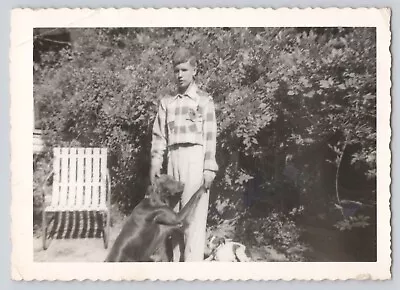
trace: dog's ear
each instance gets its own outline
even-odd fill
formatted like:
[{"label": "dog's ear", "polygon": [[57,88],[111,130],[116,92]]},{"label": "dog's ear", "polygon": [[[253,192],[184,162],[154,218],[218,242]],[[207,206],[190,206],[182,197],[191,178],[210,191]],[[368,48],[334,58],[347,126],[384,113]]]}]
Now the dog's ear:
[{"label": "dog's ear", "polygon": [[146,196],[154,196],[159,194],[159,190],[157,185],[155,182],[154,184],[150,184],[147,189]]},{"label": "dog's ear", "polygon": [[176,180],[171,176],[168,175],[164,175],[162,179],[160,179],[160,188],[162,188],[162,190],[166,190],[169,194],[170,195],[174,195],[182,193],[184,188],[184,184],[183,183]]},{"label": "dog's ear", "polygon": [[156,184],[152,184],[148,186],[146,195],[151,205],[152,204],[159,204],[159,202],[162,198],[160,194],[161,194],[159,188]]},{"label": "dog's ear", "polygon": [[147,188],[145,195],[145,197],[148,197],[152,195],[153,188],[154,187],[150,184]]}]

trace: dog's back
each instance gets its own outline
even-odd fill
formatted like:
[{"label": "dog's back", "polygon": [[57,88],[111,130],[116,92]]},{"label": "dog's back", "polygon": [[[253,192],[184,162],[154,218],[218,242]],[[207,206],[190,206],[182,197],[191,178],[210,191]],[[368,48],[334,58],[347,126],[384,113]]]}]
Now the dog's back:
[{"label": "dog's back", "polygon": [[[115,241],[105,261],[106,262],[122,262],[127,261],[128,258],[133,259],[138,258],[138,253],[134,252],[139,248],[132,245],[132,241],[138,240],[139,237],[134,237],[141,233],[140,226],[144,222],[144,218],[141,218],[140,215],[136,214],[135,210],[139,210],[137,206],[125,223]],[[140,203],[138,206],[140,207]]]},{"label": "dog's back", "polygon": [[171,176],[163,175],[158,178],[156,183],[150,186],[145,197],[134,209],[131,214],[127,219],[104,262],[113,262],[136,261],[148,260],[150,255],[147,250],[151,247],[154,242],[155,238],[160,230],[160,225],[155,222],[163,212],[167,212],[167,216],[171,217],[176,219],[176,214],[165,204],[164,200],[182,193],[183,189],[183,184],[174,180]]},{"label": "dog's back", "polygon": [[170,208],[162,204],[155,205],[145,199],[135,208],[124,225],[111,250],[105,261],[108,262],[151,261],[150,256],[162,245],[173,230],[181,230],[187,226],[200,199],[201,195],[206,191],[203,185],[191,198],[181,211],[177,214]]}]

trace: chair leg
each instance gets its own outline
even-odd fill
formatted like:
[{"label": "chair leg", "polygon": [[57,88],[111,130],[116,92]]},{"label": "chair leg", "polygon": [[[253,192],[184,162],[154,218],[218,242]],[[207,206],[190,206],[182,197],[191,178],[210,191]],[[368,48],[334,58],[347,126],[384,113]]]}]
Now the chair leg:
[{"label": "chair leg", "polygon": [[104,248],[107,249],[108,247],[109,240],[110,236],[110,212],[105,212],[106,218],[106,224],[104,228],[103,229],[103,234]]},{"label": "chair leg", "polygon": [[46,250],[47,248],[46,242],[47,234],[47,224],[46,213],[43,209],[42,214],[42,237],[43,249]]}]

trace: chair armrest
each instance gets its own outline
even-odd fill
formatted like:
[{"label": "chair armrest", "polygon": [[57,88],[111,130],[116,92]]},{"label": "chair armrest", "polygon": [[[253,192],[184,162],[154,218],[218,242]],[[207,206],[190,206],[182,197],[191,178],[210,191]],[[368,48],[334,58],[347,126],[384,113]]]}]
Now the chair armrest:
[{"label": "chair armrest", "polygon": [[44,181],[42,185],[42,195],[44,199],[45,193],[45,186],[50,178],[54,173],[53,169],[48,175]]},{"label": "chair armrest", "polygon": [[44,214],[44,212],[46,207],[45,188],[46,185],[51,176],[55,173],[54,172],[53,169],[48,175],[44,181],[42,185],[42,208]]}]

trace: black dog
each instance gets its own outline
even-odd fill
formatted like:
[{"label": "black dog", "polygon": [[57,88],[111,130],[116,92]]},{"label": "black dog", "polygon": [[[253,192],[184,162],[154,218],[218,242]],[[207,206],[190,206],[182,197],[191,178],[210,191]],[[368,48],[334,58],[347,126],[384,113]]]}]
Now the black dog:
[{"label": "black dog", "polygon": [[105,262],[147,262],[152,261],[151,255],[165,245],[166,239],[174,230],[183,230],[189,223],[196,207],[202,195],[206,190],[203,186],[195,193],[179,213],[174,212],[170,206],[168,201],[172,198],[179,198],[183,191],[183,184],[166,175],[162,175],[156,180],[155,185],[149,186],[146,197],[136,206],[123,227],[108,255]]}]

